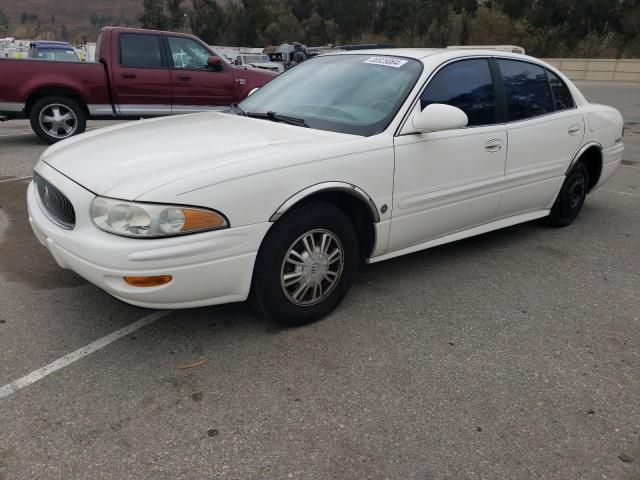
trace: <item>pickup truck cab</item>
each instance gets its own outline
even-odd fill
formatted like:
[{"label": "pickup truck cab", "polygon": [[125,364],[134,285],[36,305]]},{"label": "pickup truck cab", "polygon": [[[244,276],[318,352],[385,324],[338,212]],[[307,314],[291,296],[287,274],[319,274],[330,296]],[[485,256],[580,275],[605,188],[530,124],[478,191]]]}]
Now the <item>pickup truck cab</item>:
[{"label": "pickup truck cab", "polygon": [[88,119],[143,118],[220,109],[243,99],[252,89],[262,86],[276,76],[271,72],[236,67],[225,62],[203,42],[194,36],[171,32],[113,27],[106,27],[101,30],[96,49],[96,62],[41,62],[30,60],[0,59],[0,116],[6,119],[29,118],[33,130],[44,142],[53,143],[83,132]]}]

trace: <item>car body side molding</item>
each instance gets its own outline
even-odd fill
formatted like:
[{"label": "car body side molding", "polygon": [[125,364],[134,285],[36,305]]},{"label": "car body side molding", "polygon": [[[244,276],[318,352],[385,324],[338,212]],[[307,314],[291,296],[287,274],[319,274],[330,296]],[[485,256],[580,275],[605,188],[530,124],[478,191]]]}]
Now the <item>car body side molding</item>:
[{"label": "car body side molding", "polygon": [[310,195],[321,192],[339,191],[347,193],[365,202],[368,206],[375,224],[380,222],[380,216],[374,201],[364,190],[352,184],[338,181],[332,181],[319,183],[306,188],[298,192],[290,197],[282,204],[278,208],[270,218],[269,221],[274,222],[280,218],[287,210],[297,203]]}]

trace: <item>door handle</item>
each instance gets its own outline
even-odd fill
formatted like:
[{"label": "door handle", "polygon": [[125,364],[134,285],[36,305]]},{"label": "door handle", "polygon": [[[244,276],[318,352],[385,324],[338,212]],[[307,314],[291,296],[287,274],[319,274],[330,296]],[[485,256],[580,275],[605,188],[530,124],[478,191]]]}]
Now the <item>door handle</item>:
[{"label": "door handle", "polygon": [[190,76],[186,75],[179,75],[177,76],[178,80],[183,81],[188,81],[192,78]]},{"label": "door handle", "polygon": [[502,146],[502,141],[499,139],[493,139],[488,141],[485,145],[485,150],[491,153],[497,152],[501,150]]},{"label": "door handle", "polygon": [[569,127],[568,134],[572,136],[574,136],[578,134],[582,130],[580,126],[578,125],[573,125]]},{"label": "door handle", "polygon": [[132,73],[124,73],[120,76],[124,79],[136,79],[137,77],[137,75]]}]

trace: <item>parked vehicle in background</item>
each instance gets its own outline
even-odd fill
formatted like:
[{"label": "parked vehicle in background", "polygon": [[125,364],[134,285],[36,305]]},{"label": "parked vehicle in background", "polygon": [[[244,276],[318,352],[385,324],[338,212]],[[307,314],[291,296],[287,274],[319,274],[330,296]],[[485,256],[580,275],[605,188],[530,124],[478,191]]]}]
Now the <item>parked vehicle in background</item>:
[{"label": "parked vehicle in background", "polygon": [[240,54],[235,57],[234,64],[237,66],[247,66],[267,70],[276,73],[280,73],[284,71],[284,66],[280,63],[271,61],[267,54]]},{"label": "parked vehicle in background", "polygon": [[49,60],[62,61],[77,62],[81,61],[72,45],[67,42],[55,41],[35,41],[30,43],[29,58],[41,60]]},{"label": "parked vehicle in background", "polygon": [[47,143],[53,143],[83,132],[89,119],[141,118],[219,109],[241,100],[254,88],[263,86],[276,75],[270,72],[254,69],[238,68],[222,60],[203,42],[194,36],[178,33],[136,29],[107,27],[101,31],[96,49],[96,62],[70,62],[62,61],[42,62],[14,59],[0,59],[0,115],[9,119],[28,118],[35,133]]},{"label": "parked vehicle in background", "polygon": [[615,108],[588,103],[578,89],[555,68],[532,57],[490,50],[399,49],[349,52],[315,57],[284,73],[226,113],[208,113],[127,124],[99,130],[48,149],[37,164],[27,196],[30,221],[35,234],[62,267],[69,268],[121,300],[149,308],[185,308],[252,299],[260,311],[285,325],[300,325],[320,318],[336,307],[348,291],[363,260],[373,263],[545,216],[550,226],[568,226],[577,217],[588,193],[608,180],[622,161],[623,118]]}]

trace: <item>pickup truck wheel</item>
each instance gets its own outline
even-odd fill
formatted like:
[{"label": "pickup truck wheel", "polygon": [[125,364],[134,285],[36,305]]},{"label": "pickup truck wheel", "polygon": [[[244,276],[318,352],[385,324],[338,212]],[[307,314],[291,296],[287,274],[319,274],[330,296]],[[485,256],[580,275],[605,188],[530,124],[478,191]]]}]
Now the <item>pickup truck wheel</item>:
[{"label": "pickup truck wheel", "polygon": [[348,216],[335,206],[323,203],[314,203],[295,208],[274,224],[268,233],[259,251],[254,270],[252,293],[252,300],[261,312],[271,319],[286,326],[299,326],[318,320],[332,311],[346,295],[356,274],[360,258],[358,240],[356,230]]},{"label": "pickup truck wheel", "polygon": [[47,143],[52,144],[80,133],[84,132],[86,127],[86,116],[84,111],[78,103],[70,98],[50,96],[51,97],[45,97],[35,102],[30,113],[30,121],[32,129],[41,139]]}]

